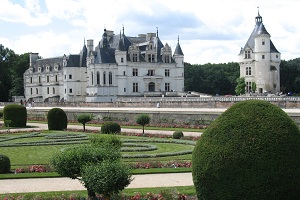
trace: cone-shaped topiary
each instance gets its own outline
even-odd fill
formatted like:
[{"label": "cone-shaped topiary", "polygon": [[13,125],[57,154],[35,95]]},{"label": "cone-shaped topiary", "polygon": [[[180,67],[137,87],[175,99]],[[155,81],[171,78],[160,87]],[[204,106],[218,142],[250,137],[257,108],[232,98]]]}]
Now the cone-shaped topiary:
[{"label": "cone-shaped topiary", "polygon": [[9,157],[8,157],[5,155],[0,154],[0,174],[9,173],[11,168],[11,165]]},{"label": "cone-shaped topiary", "polygon": [[47,116],[48,124],[48,129],[51,130],[63,130],[67,128],[68,121],[66,113],[61,109],[59,108],[53,108],[48,112]]},{"label": "cone-shaped topiary", "polygon": [[[6,105],[3,110],[4,121],[6,126],[13,127],[25,127],[27,122],[27,112],[26,107],[16,104],[8,104],[10,105]],[[9,120],[9,123],[5,123],[8,122]]]},{"label": "cone-shaped topiary", "polygon": [[251,100],[237,103],[231,107],[215,120],[202,135],[197,142],[192,157],[193,168],[192,175],[198,198],[203,200],[207,199],[238,200],[236,199],[251,200],[277,200],[287,199],[292,200],[300,199],[300,133],[298,127],[290,117],[280,108],[268,102],[257,100]]}]

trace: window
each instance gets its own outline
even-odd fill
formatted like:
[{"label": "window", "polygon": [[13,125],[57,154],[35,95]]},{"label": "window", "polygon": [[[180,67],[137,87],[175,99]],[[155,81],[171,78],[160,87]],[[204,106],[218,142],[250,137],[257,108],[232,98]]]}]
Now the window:
[{"label": "window", "polygon": [[65,74],[64,79],[66,79],[66,75]]},{"label": "window", "polygon": [[124,88],[124,92],[126,92],[126,88]]},{"label": "window", "polygon": [[168,77],[170,76],[170,70],[169,69],[165,69],[165,76]]},{"label": "window", "polygon": [[112,72],[109,72],[109,85],[112,85]]},{"label": "window", "polygon": [[251,90],[253,89],[251,87],[252,83],[253,82],[246,82],[246,91],[247,93],[252,92]]},{"label": "window", "polygon": [[70,73],[69,78],[70,79],[72,79],[72,75]]},{"label": "window", "polygon": [[246,67],[246,75],[248,76],[252,75],[251,67]]},{"label": "window", "polygon": [[106,72],[103,72],[103,83],[105,86],[106,82]]},{"label": "window", "polygon": [[276,59],[277,58],[280,56],[276,55]]},{"label": "window", "polygon": [[124,58],[121,58],[121,63],[125,62],[124,61]]},{"label": "window", "polygon": [[148,62],[154,62],[154,55],[152,54],[148,54]]},{"label": "window", "polygon": [[97,75],[97,85],[100,85],[100,72],[98,70]]},{"label": "window", "polygon": [[52,91],[54,95],[55,93],[55,88],[53,86]]},{"label": "window", "polygon": [[58,82],[58,75],[55,75],[55,81]]},{"label": "window", "polygon": [[138,54],[133,54],[133,60],[131,61],[136,62],[138,61]]},{"label": "window", "polygon": [[30,93],[32,96],[33,92],[32,88],[30,88],[30,89]]},{"label": "window", "polygon": [[150,82],[148,85],[148,91],[150,92],[154,92],[155,90],[155,83],[154,82]]},{"label": "window", "polygon": [[165,55],[164,59],[165,57],[164,61],[165,63],[169,63],[170,61],[170,55]]},{"label": "window", "polygon": [[72,93],[72,88],[70,88],[69,91],[69,93]]},{"label": "window", "polygon": [[95,84],[94,83],[93,76],[93,72],[91,72],[91,85]]},{"label": "window", "polygon": [[262,39],[262,45],[265,45],[265,39]]},{"label": "window", "polygon": [[34,82],[33,81],[32,77],[30,77],[30,83]]},{"label": "window", "polygon": [[138,83],[133,83],[133,92],[138,92]]},{"label": "window", "polygon": [[126,72],[124,70],[123,73],[124,77],[126,74]]},{"label": "window", "polygon": [[245,53],[245,59],[250,59],[251,57],[251,51],[250,50],[246,50]]},{"label": "window", "polygon": [[133,76],[138,76],[138,69],[137,68],[133,68],[132,75]]},{"label": "window", "polygon": [[65,88],[65,93],[66,95],[66,91],[67,91]]},{"label": "window", "polygon": [[170,91],[170,83],[165,83],[165,91]]},{"label": "window", "polygon": [[41,77],[39,75],[38,80],[39,78],[39,83],[41,83]]},{"label": "window", "polygon": [[36,94],[38,94],[38,88],[36,88]]},{"label": "window", "polygon": [[49,94],[49,87],[47,87],[47,94]]},{"label": "window", "polygon": [[265,59],[265,55],[262,55],[262,59]]},{"label": "window", "polygon": [[154,76],[155,74],[155,70],[148,70],[148,74],[146,75],[150,76]]},{"label": "window", "polygon": [[49,82],[49,76],[47,76],[47,82]]}]

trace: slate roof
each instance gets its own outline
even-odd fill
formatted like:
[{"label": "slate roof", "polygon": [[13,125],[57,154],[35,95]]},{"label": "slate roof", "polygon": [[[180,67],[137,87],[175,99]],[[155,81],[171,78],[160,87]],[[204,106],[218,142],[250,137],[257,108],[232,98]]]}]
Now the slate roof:
[{"label": "slate roof", "polygon": [[38,59],[35,63],[33,68],[35,72],[36,71],[38,70],[38,67],[42,67],[42,71],[44,71],[44,66],[48,65],[52,67],[56,64],[60,65],[59,66],[59,68],[60,70],[63,64],[63,57],[55,57],[51,58],[46,58]]},{"label": "slate roof", "polygon": [[[247,42],[244,47],[244,49],[248,48],[248,47],[253,50],[254,50],[255,42],[255,37],[260,34],[265,34],[270,35],[266,29],[263,23],[262,22],[262,18],[258,12],[258,16],[254,19],[256,19],[256,23],[255,27],[250,36]],[[279,52],[276,48],[271,40],[270,41],[270,49],[271,53],[279,53]]]}]

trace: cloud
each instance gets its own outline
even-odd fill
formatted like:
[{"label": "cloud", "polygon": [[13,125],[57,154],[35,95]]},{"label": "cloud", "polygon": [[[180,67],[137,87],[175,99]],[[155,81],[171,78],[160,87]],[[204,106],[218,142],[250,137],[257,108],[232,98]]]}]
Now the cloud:
[{"label": "cloud", "polygon": [[[39,8],[36,1],[31,1],[27,1],[24,3],[28,6],[24,7],[23,7],[19,4],[15,4],[7,0],[3,0],[1,1],[0,12],[0,21],[16,23],[23,23],[29,26],[37,26],[50,24],[51,20],[47,15],[40,12],[39,13]],[[30,6],[30,2],[33,4]]]}]

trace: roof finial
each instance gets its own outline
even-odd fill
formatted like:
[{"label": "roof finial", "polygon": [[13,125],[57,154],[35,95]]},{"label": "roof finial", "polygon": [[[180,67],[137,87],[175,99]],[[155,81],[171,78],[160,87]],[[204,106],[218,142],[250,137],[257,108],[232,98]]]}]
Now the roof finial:
[{"label": "roof finial", "polygon": [[123,37],[124,35],[124,24],[122,24],[123,26],[122,31],[123,29]]},{"label": "roof finial", "polygon": [[179,42],[179,34],[178,36],[178,44]]},{"label": "roof finial", "polygon": [[259,6],[257,6],[258,12],[258,16],[260,16],[259,11]]},{"label": "roof finial", "polygon": [[158,27],[156,27],[157,31],[157,38],[158,36]]}]

